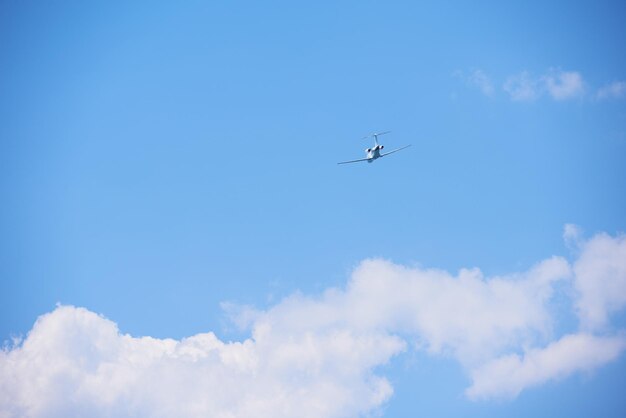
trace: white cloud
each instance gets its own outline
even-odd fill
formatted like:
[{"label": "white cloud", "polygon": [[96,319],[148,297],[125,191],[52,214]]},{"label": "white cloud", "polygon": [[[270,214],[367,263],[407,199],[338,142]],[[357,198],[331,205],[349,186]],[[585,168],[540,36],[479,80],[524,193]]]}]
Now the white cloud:
[{"label": "white cloud", "polygon": [[617,81],[610,84],[599,89],[597,93],[597,99],[609,99],[611,98],[616,99],[626,98],[626,81]]},{"label": "white cloud", "polygon": [[462,269],[456,277],[442,270],[411,269],[378,259],[364,261],[355,271],[345,291],[329,290],[319,299],[295,295],[259,316],[254,326],[254,335],[265,334],[268,330],[277,335],[295,335],[303,329],[316,332],[337,328],[346,328],[360,332],[386,332],[417,336],[428,351],[435,354],[450,353],[465,364],[471,364],[489,357],[503,349],[534,341],[538,337],[548,334],[551,328],[551,319],[546,306],[551,296],[554,282],[569,277],[570,271],[568,263],[562,258],[556,257],[543,261],[526,273],[486,279],[478,269]]},{"label": "white cloud", "polygon": [[469,81],[479,87],[482,93],[487,96],[493,96],[494,92],[493,84],[489,76],[483,71],[479,69],[475,69],[477,70],[473,70],[469,76]]},{"label": "white cloud", "polygon": [[543,77],[544,86],[550,96],[556,100],[566,100],[582,96],[584,92],[584,85],[582,76],[578,72],[572,71],[567,71],[553,70]]},{"label": "white cloud", "polygon": [[[120,333],[114,323],[85,309],[63,306],[40,318],[22,343],[0,353],[0,416],[41,417],[81,416],[103,417],[146,416],[173,417],[356,417],[374,412],[391,397],[393,390],[378,368],[411,346],[458,360],[472,377],[472,385],[466,393],[473,399],[515,395],[525,388],[581,370],[593,369],[615,358],[623,348],[622,337],[595,337],[588,326],[586,332],[551,343],[555,329],[551,300],[556,289],[573,283],[578,292],[575,302],[583,323],[598,321],[593,312],[601,311],[601,324],[625,304],[623,270],[624,238],[600,234],[586,242],[580,240],[581,252],[572,269],[566,260],[557,256],[541,261],[526,272],[487,278],[477,269],[462,269],[456,276],[442,270],[407,267],[377,259],[363,261],[344,289],[329,289],[320,296],[292,295],[266,311],[224,305],[239,326],[248,326],[252,335],[243,342],[223,342],[212,333],[199,334],[179,341],[170,339],[138,338]],[[508,373],[513,373],[517,378],[507,383]]]},{"label": "white cloud", "polygon": [[576,372],[593,370],[607,363],[616,359],[626,346],[626,340],[623,336],[611,337],[601,337],[582,333],[565,336],[542,349],[530,349],[522,356],[515,354],[511,354],[500,357],[472,371],[472,386],[465,391],[469,399],[475,399],[499,397],[512,398],[518,395],[523,389],[553,380],[564,378]]},{"label": "white cloud", "polygon": [[[519,102],[529,102],[534,101],[545,95],[557,101],[565,101],[585,97],[587,86],[581,73],[577,71],[565,71],[558,69],[551,69],[539,76],[531,74],[528,70],[507,76],[502,84],[502,90],[508,95],[511,100]],[[469,86],[476,87],[486,96],[493,97],[497,94],[494,79],[481,69],[473,69],[468,72],[456,71],[452,75],[462,80]],[[611,99],[621,99],[626,98],[626,81],[615,81],[596,90],[595,97],[600,100]]]},{"label": "white cloud", "polygon": [[378,327],[390,327],[394,330],[418,336],[431,353],[451,353],[462,362],[467,364],[479,361],[505,348],[529,341],[548,332],[551,325],[546,305],[551,295],[553,282],[569,276],[569,267],[566,261],[560,258],[553,258],[541,262],[527,273],[485,279],[479,269],[462,269],[456,277],[444,271],[409,269],[379,261],[371,261],[364,263],[357,269],[349,286],[347,306],[355,326]]},{"label": "white cloud", "polygon": [[572,71],[551,70],[545,74],[537,77],[525,71],[507,77],[502,87],[512,101],[534,101],[544,94],[548,94],[553,100],[562,101],[582,97],[585,90],[585,84],[582,75],[578,72]]},{"label": "white cloud", "polygon": [[489,97],[493,97],[495,90],[493,83],[491,79],[483,70],[479,69],[473,69],[467,74],[463,71],[458,70],[453,73],[454,76],[464,81],[468,85],[473,87],[477,87],[484,95]]},{"label": "white cloud", "polygon": [[21,347],[0,353],[0,416],[39,417],[83,416],[102,417],[148,416],[153,417],[325,417],[356,416],[376,408],[391,396],[392,390],[388,381],[372,373],[372,367],[385,363],[390,357],[404,349],[404,344],[398,337],[373,333],[356,333],[340,329],[317,332],[304,330],[297,334],[277,336],[269,330],[255,332],[255,339],[232,343],[221,342],[213,333],[200,334],[178,341],[170,339],[136,338],[121,334],[113,322],[84,309],[63,305],[51,313],[40,317]]},{"label": "white cloud", "polygon": [[470,71],[469,75],[465,76],[461,74],[461,77],[466,80],[467,84],[478,87],[484,95],[489,97],[493,96],[494,92],[494,87],[492,82],[489,76],[483,71],[479,69],[474,69]]},{"label": "white cloud", "polygon": [[609,314],[623,309],[626,305],[626,235],[612,237],[606,234],[600,234],[581,244],[581,255],[574,264],[575,280],[575,288],[579,295],[576,304],[582,327],[589,330],[601,329],[607,326]]},{"label": "white cloud", "polygon": [[572,250],[576,250],[581,246],[582,242],[582,233],[581,229],[577,225],[571,224],[566,224],[564,227],[563,238],[565,242],[566,246]]},{"label": "white cloud", "polygon": [[522,72],[508,77],[503,85],[504,91],[509,94],[510,98],[515,101],[532,101],[539,97],[541,91],[538,81],[531,76],[526,70]]}]

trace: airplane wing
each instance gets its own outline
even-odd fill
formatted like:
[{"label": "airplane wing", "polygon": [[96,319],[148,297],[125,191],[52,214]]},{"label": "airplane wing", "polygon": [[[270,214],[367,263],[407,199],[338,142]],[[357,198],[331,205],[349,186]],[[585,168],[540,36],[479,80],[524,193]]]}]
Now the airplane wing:
[{"label": "airplane wing", "polygon": [[388,152],[381,154],[380,153],[380,157],[384,157],[385,156],[396,152],[402,150],[411,146],[410,144],[405,146]]},{"label": "airplane wing", "polygon": [[343,164],[359,162],[371,160],[369,158],[365,158],[363,159],[352,160],[348,161],[340,162],[337,164]]}]

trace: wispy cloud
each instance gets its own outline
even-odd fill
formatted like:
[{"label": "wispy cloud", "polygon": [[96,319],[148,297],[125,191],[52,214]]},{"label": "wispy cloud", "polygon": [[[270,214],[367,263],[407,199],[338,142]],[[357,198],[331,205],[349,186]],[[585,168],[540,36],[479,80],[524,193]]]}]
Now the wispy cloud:
[{"label": "wispy cloud", "polygon": [[584,92],[584,86],[583,79],[580,73],[573,71],[550,70],[550,72],[542,77],[543,84],[546,90],[551,97],[556,100],[565,100],[577,98],[582,96]]},{"label": "wispy cloud", "polygon": [[477,69],[472,71],[469,75],[468,80],[473,84],[477,86],[481,91],[481,92],[487,96],[492,96],[494,93],[494,87],[492,82],[489,76],[481,70]]},{"label": "wispy cloud", "polygon": [[[580,371],[593,369],[614,360],[626,347],[622,334],[610,332],[610,316],[626,306],[626,237],[601,234],[584,241],[572,225],[565,230],[565,238],[580,247],[573,264],[558,256],[543,260],[527,271],[498,277],[486,277],[477,269],[462,269],[457,275],[435,269],[412,268],[377,259],[363,261],[343,289],[329,289],[319,296],[294,294],[267,310],[227,306],[228,312],[241,326],[249,326],[250,337],[243,342],[224,342],[209,332],[179,340],[132,336],[120,333],[115,323],[86,309],[64,306],[40,317],[24,341],[0,353],[0,409],[5,415],[31,417],[92,416],[138,416],[319,417],[362,416],[373,412],[391,398],[394,389],[378,368],[406,350],[421,349],[433,355],[447,355],[459,361],[472,381],[465,394],[471,399],[514,397],[526,388]],[[565,287],[564,297],[571,296],[581,324],[580,329],[554,338],[556,324],[552,297]],[[407,341],[419,341],[417,349]]]},{"label": "wispy cloud", "polygon": [[509,76],[503,84],[503,89],[510,97],[514,101],[531,101],[536,99],[540,94],[540,87],[538,81],[533,78],[526,70],[518,74]]},{"label": "wispy cloud", "polygon": [[[497,82],[484,71],[479,69],[474,69],[467,73],[460,71],[455,71],[455,76],[462,79],[470,86],[478,87],[483,94],[489,97],[495,97],[499,91],[504,93],[514,102],[531,102],[546,96],[557,101],[565,101],[585,97],[587,88],[585,81],[581,73],[577,71],[566,71],[558,69],[551,69],[543,74],[535,75],[526,70],[506,76],[501,84],[501,90],[496,88]],[[598,90],[597,97],[601,99],[626,97],[626,82],[615,82]]]},{"label": "wispy cloud", "polygon": [[626,98],[626,81],[616,81],[599,89],[597,93],[597,99],[619,99]]},{"label": "wispy cloud", "polygon": [[584,93],[584,83],[582,75],[578,72],[572,71],[551,70],[547,73],[537,77],[532,75],[526,71],[508,77],[503,85],[503,89],[513,101],[532,101],[537,99],[546,92],[553,100],[562,101],[581,97]]},{"label": "wispy cloud", "polygon": [[581,247],[582,241],[582,232],[580,227],[576,225],[572,224],[566,224],[564,227],[563,238],[566,246],[571,250],[576,250]]},{"label": "wispy cloud", "polygon": [[457,71],[453,74],[457,77],[461,79],[470,86],[478,88],[485,96],[491,97],[495,94],[495,89],[493,83],[491,79],[483,70],[479,69],[473,69],[466,73],[462,71]]}]

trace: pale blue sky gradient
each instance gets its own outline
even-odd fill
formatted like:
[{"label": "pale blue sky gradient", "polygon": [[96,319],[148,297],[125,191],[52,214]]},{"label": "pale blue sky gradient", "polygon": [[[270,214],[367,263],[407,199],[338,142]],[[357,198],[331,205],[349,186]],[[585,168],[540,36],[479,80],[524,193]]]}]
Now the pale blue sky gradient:
[{"label": "pale blue sky gradient", "polygon": [[[461,267],[480,267],[488,276],[520,271],[551,255],[571,256],[561,237],[565,223],[580,225],[587,237],[602,230],[612,235],[626,230],[626,97],[599,99],[597,90],[626,78],[626,5],[619,1],[547,2],[316,2],[57,2],[4,1],[0,11],[0,338],[27,333],[38,315],[51,311],[57,302],[86,307],[116,321],[124,333],[178,338],[210,330],[226,339],[241,338],[225,321],[220,305],[225,300],[265,308],[298,289],[308,294],[344,285],[354,265],[367,257],[384,257],[399,263],[457,271]],[[530,390],[511,402],[472,403],[461,396],[468,379],[454,361],[417,355],[394,362],[387,370],[396,392],[385,410],[388,417],[437,416],[624,416],[625,358],[589,376],[578,376]],[[513,101],[502,87],[507,78],[525,71],[537,79],[551,72],[572,71],[582,75],[585,89],[577,98],[558,101],[545,92],[532,101]],[[359,137],[381,129],[393,131],[382,139],[389,149],[411,143],[410,149],[372,164],[337,166],[335,162],[361,157],[368,144]],[[485,95],[469,78],[478,69],[493,83],[493,95]]]}]

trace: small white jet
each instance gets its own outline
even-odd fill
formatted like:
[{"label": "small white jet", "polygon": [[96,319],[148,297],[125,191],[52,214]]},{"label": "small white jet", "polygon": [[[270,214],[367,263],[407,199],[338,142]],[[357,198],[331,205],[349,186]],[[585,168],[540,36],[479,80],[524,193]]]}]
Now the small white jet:
[{"label": "small white jet", "polygon": [[378,144],[378,136],[390,133],[390,131],[384,131],[386,132],[375,133],[364,137],[361,139],[365,139],[373,137],[374,139],[374,146],[365,150],[367,157],[362,159],[353,160],[341,162],[337,164],[345,164],[359,162],[368,161],[366,162],[371,163],[377,159],[407,148],[412,145],[409,144],[405,146],[385,153],[381,153],[385,146]]}]

